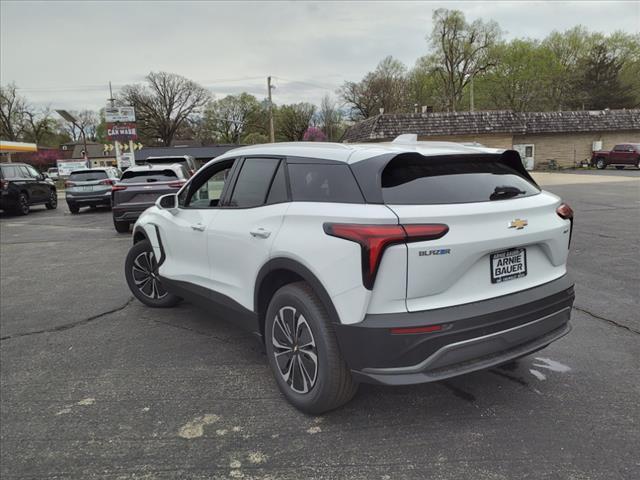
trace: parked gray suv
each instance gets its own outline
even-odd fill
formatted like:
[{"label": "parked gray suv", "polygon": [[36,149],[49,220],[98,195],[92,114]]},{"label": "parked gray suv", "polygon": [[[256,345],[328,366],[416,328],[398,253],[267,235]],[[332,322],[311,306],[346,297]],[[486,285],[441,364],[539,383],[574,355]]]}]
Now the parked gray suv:
[{"label": "parked gray suv", "polygon": [[133,167],[126,170],[117,184],[113,186],[111,194],[114,226],[119,233],[128,233],[130,224],[135,222],[142,212],[154,204],[158,197],[171,193],[176,193],[192,175],[184,164],[157,165],[149,164],[146,165]]}]

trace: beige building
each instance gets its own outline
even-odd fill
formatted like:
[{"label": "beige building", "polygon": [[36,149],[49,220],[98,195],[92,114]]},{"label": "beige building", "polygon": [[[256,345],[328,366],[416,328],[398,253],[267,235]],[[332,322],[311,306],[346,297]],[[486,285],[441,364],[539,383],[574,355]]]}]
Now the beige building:
[{"label": "beige building", "polygon": [[570,168],[591,157],[591,152],[595,149],[611,150],[616,143],[640,143],[640,109],[626,110],[541,112],[518,113],[507,111],[454,112],[411,114],[383,114],[371,117],[350,127],[343,137],[343,142],[372,142],[389,141],[401,134],[414,133],[421,140],[466,142],[476,142],[489,147],[519,150],[524,162],[531,162],[537,168],[546,168],[554,164],[561,168]]}]

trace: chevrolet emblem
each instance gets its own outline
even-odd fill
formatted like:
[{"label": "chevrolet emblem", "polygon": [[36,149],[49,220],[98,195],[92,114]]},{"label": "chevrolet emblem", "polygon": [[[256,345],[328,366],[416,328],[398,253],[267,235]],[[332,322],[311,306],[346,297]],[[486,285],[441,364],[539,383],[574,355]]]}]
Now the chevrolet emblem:
[{"label": "chevrolet emblem", "polygon": [[524,227],[528,225],[528,221],[526,220],[520,219],[518,218],[511,221],[508,228],[514,228],[518,230],[520,230],[524,228]]}]

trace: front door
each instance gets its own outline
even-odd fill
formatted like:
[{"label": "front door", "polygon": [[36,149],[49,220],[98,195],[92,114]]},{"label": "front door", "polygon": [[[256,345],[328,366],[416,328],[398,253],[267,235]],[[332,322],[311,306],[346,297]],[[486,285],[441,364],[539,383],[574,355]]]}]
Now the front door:
[{"label": "front door", "polygon": [[214,224],[220,212],[219,202],[225,189],[234,160],[229,160],[212,166],[198,173],[180,193],[178,211],[162,210],[163,221],[159,225],[161,241],[166,252],[166,258],[159,271],[161,275],[172,280],[215,291],[216,285],[210,274],[210,259],[207,247],[208,226]]}]

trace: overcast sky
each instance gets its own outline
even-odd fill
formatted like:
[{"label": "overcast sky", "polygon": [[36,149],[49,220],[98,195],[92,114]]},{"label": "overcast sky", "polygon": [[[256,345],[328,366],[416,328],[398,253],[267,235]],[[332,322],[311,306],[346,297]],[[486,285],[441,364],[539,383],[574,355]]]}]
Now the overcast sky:
[{"label": "overcast sky", "polygon": [[148,72],[162,70],[181,74],[209,88],[217,97],[246,90],[260,98],[266,96],[266,75],[275,76],[274,102],[279,103],[310,101],[316,103],[326,93],[333,93],[346,80],[358,80],[385,56],[392,55],[410,67],[427,49],[425,37],[432,29],[431,12],[440,7],[463,10],[468,20],[479,18],[498,21],[507,38],[520,37],[542,38],[554,30],[565,30],[581,23],[593,31],[611,32],[617,29],[632,32],[640,32],[640,2],[605,1],[383,2],[180,2],[166,1],[56,2],[0,1],[0,80],[3,85],[14,81],[31,102],[65,109],[102,108],[108,97],[108,80],[113,82],[115,93],[120,85],[141,81]]}]

